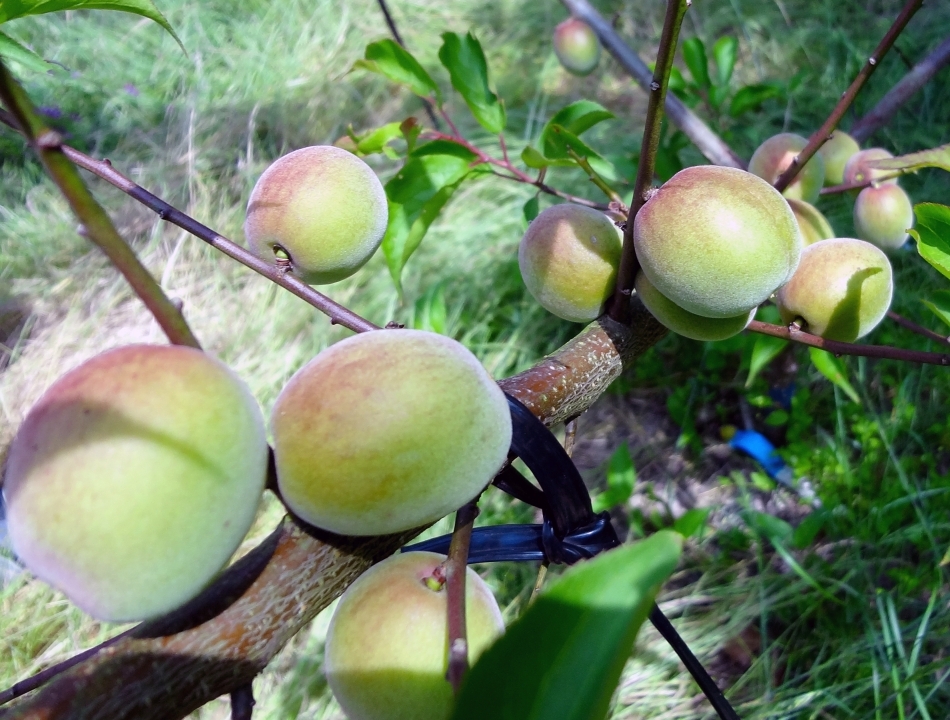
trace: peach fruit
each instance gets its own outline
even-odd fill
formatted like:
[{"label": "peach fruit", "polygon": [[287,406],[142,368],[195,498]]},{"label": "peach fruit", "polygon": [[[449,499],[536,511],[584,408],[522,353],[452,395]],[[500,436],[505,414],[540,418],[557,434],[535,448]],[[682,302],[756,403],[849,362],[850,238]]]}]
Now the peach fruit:
[{"label": "peach fruit", "polygon": [[805,248],[798,270],[789,282],[776,293],[776,300],[783,322],[804,321],[803,330],[828,339],[851,342],[869,333],[884,317],[890,305],[893,291],[892,269],[887,256],[878,248],[862,240],[846,238],[837,238],[818,242]]},{"label": "peach fruit", "polygon": [[164,614],[194,597],[223,567],[246,534],[254,518],[265,483],[267,448],[263,419],[259,407],[243,382],[227,366],[196,349],[177,346],[134,345],[108,351],[87,361],[55,382],[35,405],[19,429],[10,450],[4,489],[14,550],[32,572],[59,589],[88,614],[107,621],[137,621]]},{"label": "peach fruit", "polygon": [[790,278],[797,267],[802,246],[802,238],[791,209],[783,197],[769,184],[753,174],[732,168],[709,166],[698,166],[682,170],[656,191],[636,216],[634,231],[635,249],[643,271],[653,286],[677,306],[697,315],[714,318],[734,318],[745,314],[761,303]]},{"label": "peach fruit", "polygon": [[897,249],[905,243],[909,236],[907,230],[913,226],[914,218],[913,206],[910,199],[904,190],[895,184],[884,183],[876,187],[870,186],[862,189],[857,198],[853,210],[854,224],[858,237],[871,243],[886,251]]},{"label": "peach fruit", "polygon": [[879,160],[894,158],[891,152],[883,148],[870,148],[851,155],[845,166],[843,174],[843,184],[857,184],[870,181],[876,184],[897,184],[897,177],[893,175],[893,171],[869,167],[869,163]]},{"label": "peach fruit", "polygon": [[622,234],[608,217],[596,210],[578,205],[565,203],[548,207],[532,221],[520,244],[518,257],[522,277],[530,293],[545,309],[561,318],[576,322],[588,322],[599,316],[612,292],[622,249]]},{"label": "peach fruit", "polygon": [[787,199],[792,210],[801,233],[804,245],[806,246],[818,241],[835,237],[835,233],[826,217],[816,208],[812,205],[801,200]]},{"label": "peach fruit", "polygon": [[382,184],[368,165],[350,152],[333,146],[313,146],[296,150],[276,160],[259,178],[249,198],[244,229],[250,249],[262,259],[286,266],[303,281],[313,285],[337,282],[351,275],[364,265],[380,245],[387,226],[388,216],[387,200]]},{"label": "peach fruit", "polygon": [[490,481],[506,459],[511,439],[511,419],[505,395],[472,353],[455,340],[434,333],[414,330],[380,330],[352,336],[326,349],[296,373],[281,392],[273,408],[272,421],[278,484],[287,507],[307,522],[338,534],[366,536],[399,532],[437,520],[476,496]]},{"label": "peach fruit", "polygon": [[637,274],[635,285],[638,296],[649,311],[660,323],[675,333],[694,340],[705,341],[713,341],[725,339],[736,335],[748,326],[755,314],[755,308],[741,315],[730,318],[707,318],[689,312],[678,306],[656,290],[642,271]]},{"label": "peach fruit", "polygon": [[[427,552],[412,552],[394,556],[371,568],[353,583],[341,597],[330,624],[326,644],[325,669],[330,687],[349,720],[447,720],[452,710],[453,692],[446,679],[448,644],[446,591],[444,585],[444,556]],[[505,629],[499,608],[487,584],[469,568],[466,575],[466,629],[470,662],[474,661]]]},{"label": "peach fruit", "polygon": [[[793,133],[781,133],[770,138],[760,145],[751,158],[749,164],[749,172],[765,180],[770,184],[774,184],[779,177],[789,166],[797,155],[804,149],[808,142],[805,138]],[[816,153],[805,165],[783,193],[788,198],[803,200],[810,203],[816,203],[825,179],[825,170],[824,159],[820,153]]]},{"label": "peach fruit", "polygon": [[587,23],[575,18],[569,18],[558,25],[554,30],[553,43],[555,53],[563,67],[574,75],[584,76],[590,74],[598,65],[601,52],[600,44],[595,32]]},{"label": "peach fruit", "polygon": [[840,130],[835,130],[832,134],[830,139],[825,142],[819,150],[825,165],[825,171],[824,186],[841,185],[844,180],[844,169],[848,160],[861,149],[859,144],[848,134]]}]

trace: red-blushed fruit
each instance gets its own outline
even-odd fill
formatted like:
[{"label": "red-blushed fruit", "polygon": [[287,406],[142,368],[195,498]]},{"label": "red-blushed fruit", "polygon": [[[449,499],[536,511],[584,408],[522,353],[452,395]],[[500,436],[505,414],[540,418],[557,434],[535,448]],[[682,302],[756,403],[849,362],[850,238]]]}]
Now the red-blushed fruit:
[{"label": "red-blushed fruit", "polygon": [[332,146],[313,146],[296,150],[278,159],[262,173],[250,196],[244,229],[250,249],[267,262],[289,263],[290,270],[303,281],[312,285],[337,282],[351,275],[364,265],[380,245],[387,226],[388,210],[385,192],[378,178],[367,164],[346,150]]},{"label": "red-blushed fruit", "polygon": [[[781,174],[787,169],[794,159],[808,143],[805,138],[793,133],[781,133],[770,138],[761,144],[750,159],[748,171],[763,179],[770,184],[774,184]],[[821,154],[815,154],[804,166],[782,194],[786,197],[816,203],[825,180],[825,171],[824,160]]]},{"label": "red-blushed fruit", "polygon": [[713,341],[722,340],[733,336],[745,329],[754,317],[755,309],[734,318],[708,318],[691,313],[678,306],[663,295],[651,284],[642,271],[637,274],[635,285],[638,296],[651,314],[662,324],[675,333],[694,340],[705,341]]},{"label": "red-blushed fruit", "polygon": [[843,184],[858,184],[870,181],[876,184],[897,184],[897,177],[893,175],[893,171],[873,168],[868,164],[878,160],[884,160],[893,158],[893,154],[883,148],[869,148],[858,152],[851,156],[845,166],[843,174]]},{"label": "red-blushed fruit", "polygon": [[789,282],[776,293],[776,300],[783,322],[803,321],[807,332],[832,340],[852,342],[870,332],[884,317],[890,305],[893,291],[892,269],[887,257],[880,249],[862,240],[846,238],[837,238],[818,242],[805,248],[798,270]]},{"label": "red-blushed fruit", "polygon": [[569,18],[558,25],[554,31],[553,42],[555,53],[564,68],[573,74],[585,77],[595,69],[599,62],[601,51],[599,40],[591,27],[581,20],[574,18]]},{"label": "red-blushed fruit", "polygon": [[195,349],[178,346],[135,345],[104,352],[76,368],[56,381],[29,412],[11,446],[3,490],[7,505],[10,534],[15,551],[33,573],[58,588],[90,616],[109,621],[137,621],[164,614],[194,597],[224,566],[251,526],[264,488],[268,448],[260,409],[243,382],[222,363]]},{"label": "red-blushed fruit", "polygon": [[[453,700],[452,688],[446,679],[448,643],[446,590],[444,584],[444,556],[427,552],[412,552],[393,556],[370,569],[354,582],[341,597],[328,630],[324,665],[329,686],[349,720],[447,720],[451,712]],[[466,632],[471,664],[505,630],[498,606],[487,584],[469,568],[466,574]]]},{"label": "red-blushed fruit", "polygon": [[283,500],[294,513],[313,525],[344,535],[381,535],[402,531],[436,521],[474,497],[489,483],[507,457],[512,432],[509,407],[502,391],[472,353],[452,338],[418,330],[380,330],[352,336],[328,348],[299,370],[282,390],[274,406],[272,416],[277,478]]},{"label": "red-blushed fruit", "polygon": [[835,233],[826,217],[816,208],[812,205],[803,201],[788,199],[788,203],[792,210],[801,233],[804,245],[806,246],[818,241],[835,237]]},{"label": "red-blushed fruit", "polygon": [[894,250],[902,246],[909,237],[907,230],[913,226],[914,218],[913,206],[906,192],[897,185],[884,183],[876,187],[870,186],[862,189],[857,198],[853,210],[853,216],[856,233],[860,238],[873,244],[886,251]]},{"label": "red-blushed fruit", "polygon": [[533,220],[520,243],[518,259],[522,277],[529,292],[545,309],[561,318],[576,322],[589,322],[600,315],[606,301],[612,293],[622,250],[622,237],[620,231],[608,217],[596,210],[578,205],[565,203],[548,207]]},{"label": "red-blushed fruit", "polygon": [[824,143],[819,150],[825,164],[825,175],[824,186],[841,185],[844,180],[844,169],[848,160],[861,149],[859,144],[848,134],[840,130],[835,130],[832,134],[831,138]]},{"label": "red-blushed fruit", "polygon": [[702,317],[733,318],[745,314],[761,303],[790,278],[797,266],[802,247],[802,239],[793,214],[786,200],[770,185],[759,177],[737,169],[698,165],[679,172],[655,192],[636,216],[634,231],[635,249],[643,271],[656,289],[679,307]]}]

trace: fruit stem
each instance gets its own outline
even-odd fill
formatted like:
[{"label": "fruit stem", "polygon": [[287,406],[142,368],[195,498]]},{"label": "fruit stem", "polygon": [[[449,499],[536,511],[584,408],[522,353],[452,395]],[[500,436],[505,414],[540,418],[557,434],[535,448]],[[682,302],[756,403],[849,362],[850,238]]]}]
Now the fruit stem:
[{"label": "fruit stem", "polygon": [[37,153],[44,167],[67,201],[80,223],[80,233],[96,244],[125,278],[159,324],[171,343],[200,349],[200,344],[185,320],[180,310],[166,295],[159,284],[143,265],[115,228],[108,215],[85,186],[78,171],[65,153],[61,136],[46,125],[36,112],[27,94],[0,60],[0,98],[9,111],[15,126],[24,136]]},{"label": "fruit stem", "polygon": [[916,12],[923,6],[923,0],[908,0],[896,19],[849,87],[843,94],[824,123],[810,138],[804,149],[795,157],[787,169],[779,177],[773,186],[782,193],[794,179],[802,168],[829,138],[863,86],[872,74]]},{"label": "fruit stem", "polygon": [[472,531],[475,520],[479,513],[476,497],[457,511],[452,539],[450,545],[446,567],[448,648],[447,678],[457,696],[463,678],[469,667],[466,628],[465,593],[467,564]]},{"label": "fruit stem", "polygon": [[[330,317],[332,323],[341,325],[355,332],[361,332],[379,329],[376,325],[317,291],[296,277],[259,258],[244,248],[199,222],[135,183],[116,170],[108,160],[98,161],[63,143],[59,148],[62,154],[76,165],[104,180],[155,212],[160,218],[177,226],[282,287]],[[0,109],[0,122],[26,135],[12,115]]]},{"label": "fruit stem", "polygon": [[587,158],[580,155],[572,148],[568,147],[567,152],[589,177],[590,181],[604,193],[608,197],[612,204],[616,204],[621,207],[624,206],[620,195],[601,178],[592,167]]},{"label": "fruit stem", "polygon": [[619,322],[628,323],[630,318],[630,299],[639,265],[634,247],[633,234],[635,217],[646,201],[646,193],[652,187],[665,100],[679,33],[686,12],[691,0],[668,0],[667,9],[652,81],[649,86],[649,100],[634,191],[624,233],[622,253],[614,295],[609,310],[610,317]]}]

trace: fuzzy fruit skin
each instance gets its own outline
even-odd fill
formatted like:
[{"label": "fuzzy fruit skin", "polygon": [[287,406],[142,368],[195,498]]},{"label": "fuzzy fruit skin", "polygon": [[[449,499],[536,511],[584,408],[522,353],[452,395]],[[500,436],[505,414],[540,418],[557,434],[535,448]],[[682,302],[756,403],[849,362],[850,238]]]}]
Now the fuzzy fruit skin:
[{"label": "fuzzy fruit skin", "polygon": [[355,155],[335,146],[313,146],[296,150],[278,159],[265,170],[254,187],[249,199],[244,230],[250,249],[267,262],[274,262],[276,245],[289,255],[293,273],[305,282],[312,285],[333,283],[350,276],[366,263],[380,245],[388,223],[388,208],[383,186],[371,168]]},{"label": "fuzzy fruit skin", "polygon": [[553,43],[555,53],[563,67],[574,75],[585,76],[591,73],[598,65],[601,52],[601,47],[596,34],[590,26],[577,18],[569,18],[558,25],[554,30]]},{"label": "fuzzy fruit skin", "polygon": [[854,154],[846,163],[843,175],[843,184],[858,184],[871,181],[877,184],[897,184],[899,178],[895,177],[883,180],[879,179],[891,173],[892,171],[867,167],[869,162],[893,158],[893,154],[883,148],[870,148]]},{"label": "fuzzy fruit skin", "polygon": [[519,265],[522,277],[529,292],[545,309],[561,318],[576,322],[590,322],[602,313],[606,300],[611,296],[622,251],[622,234],[609,218],[594,209],[572,204],[559,204],[547,208],[532,221],[519,246]]},{"label": "fuzzy fruit skin", "polygon": [[414,330],[380,330],[352,336],[326,349],[294,375],[281,392],[273,408],[272,423],[278,483],[284,501],[292,511],[311,524],[338,534],[366,536],[399,532],[437,520],[476,496],[490,481],[506,458],[512,435],[509,407],[503,393],[472,353],[455,340],[433,333]]},{"label": "fuzzy fruit skin", "polygon": [[802,318],[807,332],[832,340],[852,342],[870,332],[884,317],[890,305],[893,292],[892,269],[887,256],[878,248],[862,240],[846,238],[819,241],[803,250],[801,264],[792,279],[775,294],[782,319],[786,324]]},{"label": "fuzzy fruit skin", "polygon": [[673,332],[693,340],[704,341],[714,341],[726,339],[737,334],[747,327],[755,315],[755,308],[744,314],[733,318],[707,318],[689,312],[681,308],[660,293],[649,281],[643,272],[638,272],[635,285],[638,296],[651,314],[662,324]]},{"label": "fuzzy fruit skin", "polygon": [[[424,583],[445,560],[445,556],[427,552],[412,552],[393,556],[370,569],[348,588],[341,598],[330,624],[326,644],[325,668],[329,685],[349,720],[446,720],[451,712],[454,697],[446,677],[448,641],[446,589],[433,590]],[[466,576],[466,626],[470,662],[474,661],[504,630],[501,614],[489,588],[475,572],[468,568]]]},{"label": "fuzzy fruit skin", "polygon": [[841,185],[844,181],[844,169],[847,162],[853,155],[860,151],[860,146],[850,135],[840,130],[835,130],[830,138],[819,150],[825,164],[825,173],[824,186],[830,186]]},{"label": "fuzzy fruit skin", "polygon": [[264,487],[268,452],[261,410],[243,382],[223,364],[197,350],[185,347],[136,345],[105,352],[69,372],[50,387],[24,420],[11,447],[4,488],[13,548],[33,573],[61,590],[86,613],[108,622],[146,620],[174,609],[195,596],[225,564],[251,527]]},{"label": "fuzzy fruit skin", "polygon": [[801,233],[804,245],[807,246],[824,239],[830,239],[835,237],[835,232],[826,217],[816,208],[812,205],[803,201],[789,199],[788,203],[792,210]]},{"label": "fuzzy fruit skin", "polygon": [[858,236],[886,251],[896,250],[906,242],[909,236],[907,230],[913,226],[914,220],[913,206],[909,197],[904,190],[897,185],[884,183],[876,187],[870,186],[861,190],[855,202],[853,213],[854,225]]},{"label": "fuzzy fruit skin", "polygon": [[657,290],[681,308],[702,317],[731,318],[745,314],[765,300],[793,275],[801,253],[802,239],[794,216],[786,200],[766,182],[752,174],[736,169],[711,166],[698,166],[682,170],[656,191],[636,216],[634,231],[635,249],[643,271]]},{"label": "fuzzy fruit skin", "polygon": [[[773,185],[778,178],[807,144],[806,138],[793,133],[781,133],[766,140],[754,153],[749,163],[749,172],[763,179]],[[805,165],[783,193],[788,198],[802,200],[814,204],[817,200],[825,180],[825,169],[824,160],[821,154],[815,154]]]}]

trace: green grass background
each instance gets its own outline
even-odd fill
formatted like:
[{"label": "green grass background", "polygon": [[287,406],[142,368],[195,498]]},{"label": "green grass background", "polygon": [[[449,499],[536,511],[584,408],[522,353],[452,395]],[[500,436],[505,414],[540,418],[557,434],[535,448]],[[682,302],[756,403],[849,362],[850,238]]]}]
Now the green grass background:
[{"label": "green grass background", "polygon": [[[721,681],[745,718],[941,718],[950,704],[950,590],[941,560],[950,545],[950,433],[947,370],[849,358],[844,363],[862,402],[854,402],[814,371],[803,348],[786,353],[778,370],[744,388],[752,339],[745,336],[714,345],[668,337],[617,384],[603,412],[580,426],[593,446],[628,442],[642,479],[630,504],[614,513],[633,535],[669,524],[683,508],[668,499],[664,472],[650,472],[659,459],[670,474],[717,488],[711,531],[691,542],[687,558],[661,601],[683,635]],[[367,42],[388,36],[375,2],[335,0],[159,0],[189,55],[153,23],[120,13],[74,12],[15,21],[3,29],[61,66],[48,77],[20,71],[22,81],[72,144],[97,157],[108,157],[135,180],[230,238],[240,240],[246,198],[260,172],[278,155],[300,146],[333,142],[351,124],[357,131],[422,113],[419,101],[368,73],[350,70]],[[23,311],[28,332],[0,350],[0,449],[8,443],[29,407],[57,376],[107,347],[136,342],[163,342],[161,332],[102,257],[78,235],[67,207],[14,133],[0,128],[0,303]],[[520,371],[579,329],[547,314],[525,293],[515,260],[529,188],[493,178],[463,185],[406,269],[404,302],[397,296],[380,254],[358,275],[326,290],[332,297],[380,324],[392,319],[419,327],[444,298],[446,332],[473,349],[497,378]],[[785,130],[807,134],[821,122],[902,5],[893,0],[834,3],[827,0],[695,0],[682,33],[711,43],[726,33],[739,37],[740,54],[733,85],[801,78],[788,97],[739,118],[705,117],[746,158],[766,136]],[[321,349],[346,335],[313,309],[160,220],[93,178],[92,188],[170,295],[179,298],[199,339],[247,380],[266,413],[289,375]],[[440,32],[474,30],[485,47],[494,83],[507,105],[512,153],[534,139],[552,112],[580,97],[596,99],[618,115],[590,133],[590,144],[610,155],[631,155],[638,149],[646,97],[609,57],[589,79],[572,78],[556,65],[549,41],[554,25],[567,15],[559,3],[473,0],[439,4],[406,0],[391,5],[408,46],[448,90],[447,76],[437,68]],[[763,510],[797,523],[805,511],[786,508],[753,463],[710,464],[709,453],[735,418],[742,397],[778,436],[797,476],[810,479],[826,508],[823,529],[801,548],[780,555],[750,520],[749,510]],[[0,686],[10,684],[117,631],[90,621],[44,585],[21,578],[0,589]],[[615,697],[616,718],[705,718],[712,713],[668,648],[646,627]],[[255,683],[259,718],[340,718],[320,672],[326,612],[281,653]],[[872,139],[897,154],[945,143],[950,129],[950,78],[946,69]],[[916,61],[950,32],[950,5],[927,3],[843,123],[860,116]],[[948,284],[907,248],[895,256],[897,311],[937,329],[919,299]],[[647,60],[656,49],[663,4],[625,1],[598,4]],[[523,608],[535,571],[529,566],[483,568],[510,620]],[[928,170],[901,182],[916,201],[950,202],[948,175]],[[621,423],[622,407],[648,407],[671,429],[651,450],[643,433]],[[531,512],[489,493],[481,522],[529,521]],[[933,350],[935,345],[885,323],[870,341]],[[455,96],[448,109],[466,135],[497,151]],[[841,236],[852,234],[849,200],[839,197],[822,205]],[[782,418],[767,396],[772,383],[796,381],[792,407]],[[598,200],[595,189],[580,174],[562,170],[552,175],[557,186]],[[281,510],[268,499],[245,550],[274,526]],[[384,180],[398,165],[377,154],[368,159]],[[196,715],[227,718],[227,703],[218,700]],[[586,471],[592,484],[603,483],[605,468],[596,462]],[[688,164],[702,160],[689,148],[681,154]]]}]

